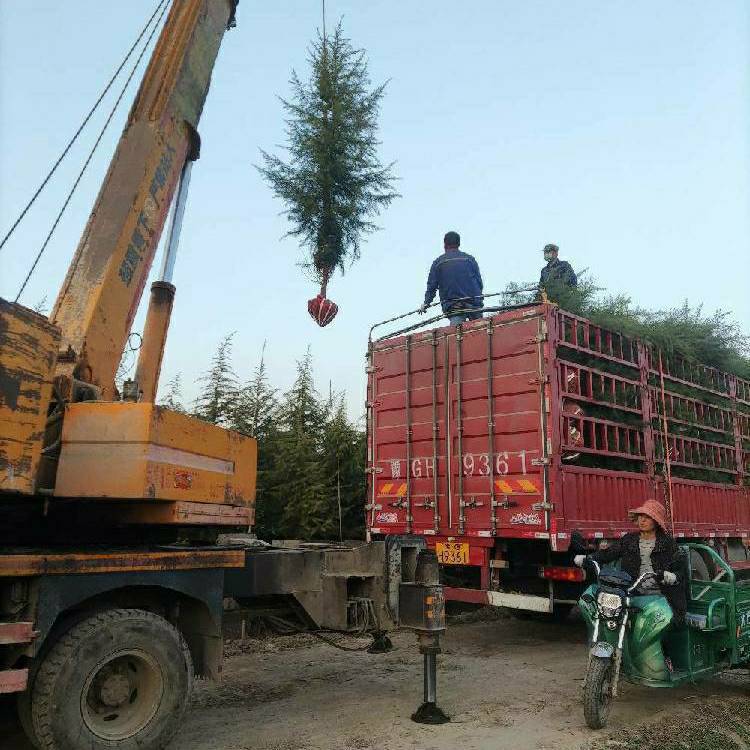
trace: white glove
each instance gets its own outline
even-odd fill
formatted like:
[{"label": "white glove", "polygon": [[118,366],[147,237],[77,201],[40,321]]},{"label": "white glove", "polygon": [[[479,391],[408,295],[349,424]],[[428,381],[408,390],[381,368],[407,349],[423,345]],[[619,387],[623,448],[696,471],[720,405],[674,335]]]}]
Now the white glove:
[{"label": "white glove", "polygon": [[667,585],[674,585],[677,581],[677,576],[672,572],[668,571],[664,571],[663,576],[663,583]]},{"label": "white glove", "polygon": [[586,559],[586,555],[579,554],[574,557],[574,564],[578,567],[583,567],[583,565]]},{"label": "white glove", "polygon": [[427,309],[427,305],[426,304],[422,304],[418,310],[417,312],[421,315],[425,313]]}]

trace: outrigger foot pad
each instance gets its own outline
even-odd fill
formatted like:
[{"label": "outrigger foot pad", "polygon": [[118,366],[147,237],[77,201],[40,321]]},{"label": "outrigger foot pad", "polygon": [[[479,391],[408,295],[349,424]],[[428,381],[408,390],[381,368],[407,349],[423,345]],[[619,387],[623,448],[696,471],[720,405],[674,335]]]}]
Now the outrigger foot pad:
[{"label": "outrigger foot pad", "polygon": [[428,702],[424,702],[411,717],[412,721],[424,724],[437,725],[451,722],[449,717],[434,703]]},{"label": "outrigger foot pad", "polygon": [[391,640],[385,631],[377,631],[373,633],[373,643],[367,648],[367,653],[374,654],[380,654],[389,652],[394,648]]}]

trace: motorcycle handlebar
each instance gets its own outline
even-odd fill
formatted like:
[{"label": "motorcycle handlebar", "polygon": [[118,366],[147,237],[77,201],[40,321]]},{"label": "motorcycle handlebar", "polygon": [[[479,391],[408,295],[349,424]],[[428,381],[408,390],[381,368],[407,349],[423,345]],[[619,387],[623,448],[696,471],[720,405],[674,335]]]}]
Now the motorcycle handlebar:
[{"label": "motorcycle handlebar", "polygon": [[[638,578],[627,590],[628,594],[629,594],[636,590],[641,583],[647,578],[651,577],[658,581],[658,577],[656,573],[652,572],[647,572],[638,577]],[[598,579],[601,571],[601,567],[596,560],[590,557],[587,557],[584,564],[592,566]]]},{"label": "motorcycle handlebar", "polygon": [[658,577],[656,573],[652,572],[648,572],[643,574],[642,574],[628,590],[629,594],[636,590],[643,580],[650,577],[658,581]]}]

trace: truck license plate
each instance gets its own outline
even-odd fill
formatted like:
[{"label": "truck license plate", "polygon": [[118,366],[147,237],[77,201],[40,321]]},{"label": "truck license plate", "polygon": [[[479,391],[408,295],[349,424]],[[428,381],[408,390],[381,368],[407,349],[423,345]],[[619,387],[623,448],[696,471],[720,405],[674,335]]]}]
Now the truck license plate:
[{"label": "truck license plate", "polygon": [[456,565],[465,565],[469,564],[469,543],[445,542],[436,542],[436,552],[439,562],[443,564]]}]

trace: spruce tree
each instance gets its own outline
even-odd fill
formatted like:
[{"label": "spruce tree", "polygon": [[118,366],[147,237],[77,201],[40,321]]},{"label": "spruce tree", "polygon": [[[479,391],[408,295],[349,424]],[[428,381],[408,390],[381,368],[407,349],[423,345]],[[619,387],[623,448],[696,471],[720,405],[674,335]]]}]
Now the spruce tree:
[{"label": "spruce tree", "polygon": [[257,472],[255,533],[262,538],[272,538],[279,535],[281,514],[269,484],[273,479],[273,471],[276,464],[276,457],[278,429],[276,424],[278,405],[277,389],[270,386],[267,375],[264,355],[266,347],[264,343],[260,361],[251,378],[239,391],[232,422],[232,428],[242,433],[254,437],[257,441]]},{"label": "spruce tree", "polygon": [[363,512],[365,488],[364,484],[365,454],[364,432],[351,422],[347,414],[343,394],[339,394],[336,398],[331,397],[329,401],[328,417],[324,428],[323,445],[323,456],[324,474],[327,480],[327,492],[329,499],[329,505],[336,513],[336,535],[342,538],[362,538],[364,533],[364,519]]},{"label": "spruce tree", "polygon": [[238,391],[232,419],[232,428],[244,434],[254,437],[260,441],[264,439],[272,429],[275,415],[278,405],[277,389],[270,386],[268,379],[265,362],[265,342],[264,342],[259,363],[252,376]]},{"label": "spruce tree", "polygon": [[237,400],[238,382],[231,363],[232,345],[234,331],[221,340],[214,355],[210,369],[201,376],[197,382],[201,385],[201,390],[194,402],[193,412],[196,417],[221,426],[228,427],[232,424],[233,417]]},{"label": "spruce tree", "polygon": [[274,465],[269,483],[269,496],[264,502],[274,504],[267,509],[266,518],[275,520],[271,531],[274,536],[294,536],[306,539],[330,538],[336,525],[326,493],[326,480],[321,459],[321,440],[324,415],[313,381],[312,358],[309,349],[304,358],[297,363],[297,377],[291,388],[284,396],[279,409],[279,433],[275,443]]},{"label": "spruce tree", "polygon": [[310,78],[304,83],[293,70],[291,77],[292,99],[281,101],[287,115],[287,161],[262,151],[263,165],[257,168],[286,207],[285,213],[292,226],[287,235],[299,238],[307,253],[303,264],[321,284],[321,292],[324,296],[328,279],[337,267],[344,273],[346,265],[359,258],[362,236],[377,229],[371,219],[395,199],[393,164],[383,165],[378,157],[377,119],[386,84],[371,88],[365,52],[354,48],[339,24],[331,36],[319,35],[309,50]]},{"label": "spruce tree", "polygon": [[181,374],[179,371],[166,385],[166,395],[160,400],[159,405],[176,412],[185,413],[185,409],[183,405],[183,396],[181,388]]}]

